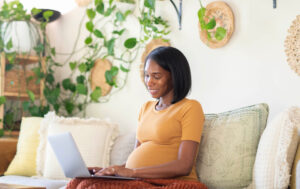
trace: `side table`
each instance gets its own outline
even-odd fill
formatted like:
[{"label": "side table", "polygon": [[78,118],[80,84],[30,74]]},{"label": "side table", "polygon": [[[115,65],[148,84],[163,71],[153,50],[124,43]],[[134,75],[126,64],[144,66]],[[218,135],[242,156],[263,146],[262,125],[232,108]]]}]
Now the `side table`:
[{"label": "side table", "polygon": [[[7,169],[10,163],[14,157],[16,153],[18,138],[12,137],[2,137],[4,138],[0,138],[0,175],[4,175],[3,174]],[[0,188],[2,188],[1,186]]]}]

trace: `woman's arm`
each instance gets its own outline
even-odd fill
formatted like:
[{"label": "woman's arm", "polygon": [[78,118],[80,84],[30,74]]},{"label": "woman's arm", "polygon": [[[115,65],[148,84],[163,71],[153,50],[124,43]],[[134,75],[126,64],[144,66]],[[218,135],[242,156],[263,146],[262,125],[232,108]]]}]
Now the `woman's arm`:
[{"label": "woman's arm", "polygon": [[133,169],[129,169],[124,167],[114,166],[105,169],[98,172],[97,175],[116,175],[129,177],[148,178],[169,178],[188,175],[191,171],[195,160],[199,143],[193,141],[185,140],[180,143],[178,154],[178,159],[164,164],[159,165]]}]

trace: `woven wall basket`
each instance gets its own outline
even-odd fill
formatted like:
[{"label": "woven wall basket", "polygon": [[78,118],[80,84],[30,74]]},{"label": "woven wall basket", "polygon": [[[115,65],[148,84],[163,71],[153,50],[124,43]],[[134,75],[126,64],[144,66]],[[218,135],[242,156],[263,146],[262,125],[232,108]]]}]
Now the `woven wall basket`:
[{"label": "woven wall basket", "polygon": [[209,30],[213,35],[214,37],[214,33],[217,27],[222,27],[226,29],[226,36],[220,41],[219,41],[213,37],[210,40],[208,39],[206,30],[201,30],[201,28],[200,23],[198,23],[200,38],[208,47],[213,48],[219,48],[227,44],[234,30],[234,18],[233,13],[231,9],[225,2],[218,1],[210,3],[206,6],[205,18],[206,24],[211,18],[215,18],[216,22],[216,26],[214,30]]},{"label": "woven wall basket", "polygon": [[97,86],[101,88],[102,95],[100,96],[105,96],[110,92],[112,87],[108,84],[106,82],[105,76],[105,72],[108,70],[110,70],[112,65],[110,61],[105,59],[97,59],[95,62],[94,66],[91,71],[90,79],[91,85],[92,90],[94,90]]},{"label": "woven wall basket", "polygon": [[146,46],[141,58],[140,71],[140,76],[143,83],[144,83],[144,68],[145,60],[149,53],[153,50],[159,47],[164,46],[170,46],[170,43],[168,42],[166,42],[161,39],[152,39]]},{"label": "woven wall basket", "polygon": [[292,70],[294,70],[300,77],[300,16],[299,14],[293,22],[288,31],[288,34],[286,38],[284,46],[285,46],[285,52],[287,57],[287,61]]}]

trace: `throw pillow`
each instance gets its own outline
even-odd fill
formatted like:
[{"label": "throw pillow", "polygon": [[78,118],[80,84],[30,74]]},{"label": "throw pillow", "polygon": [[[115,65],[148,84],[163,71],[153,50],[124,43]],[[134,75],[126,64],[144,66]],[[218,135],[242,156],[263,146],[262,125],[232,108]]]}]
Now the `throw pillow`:
[{"label": "throw pillow", "polygon": [[85,163],[89,167],[105,167],[109,166],[110,151],[114,143],[114,140],[117,136],[118,132],[118,128],[116,124],[111,123],[107,120],[103,120],[94,118],[85,119],[75,118],[66,118],[57,116],[52,112],[47,114],[42,122],[40,131],[41,137],[41,142],[39,147],[38,166],[38,170],[39,174],[47,178],[56,179],[66,179],[53,151],[51,147],[47,141],[47,136],[52,134],[56,134],[66,132],[70,132],[73,137]]},{"label": "throw pillow", "polygon": [[292,174],[290,184],[290,189],[296,189],[296,173],[297,165],[298,161],[300,164],[300,143],[298,143],[298,146],[294,160],[292,168]]},{"label": "throw pillow", "polygon": [[283,189],[288,187],[290,179],[290,173],[292,164],[294,159],[297,146],[298,142],[298,138],[297,127],[300,128],[300,108],[293,107],[288,109],[280,114],[269,124],[263,134],[259,143],[258,149],[253,172],[253,188],[272,188]]},{"label": "throw pillow", "polygon": [[219,188],[225,189],[240,188],[248,186],[252,180],[252,171],[255,159],[258,142],[267,122],[268,112],[268,104],[258,104],[218,114],[206,114],[202,137],[199,149],[197,160],[196,169],[198,173],[199,179],[202,182],[210,189]]},{"label": "throw pillow", "polygon": [[42,118],[36,117],[23,117],[22,120],[21,125],[18,142],[17,145],[17,150],[16,154],[14,158],[10,164],[7,170],[4,174],[7,175],[15,175],[32,176],[37,174],[36,171],[36,160],[37,148],[39,144],[39,136],[38,132],[40,128],[40,125]]},{"label": "throw pillow", "polygon": [[135,132],[134,132],[119,136],[115,142],[111,152],[110,165],[122,165],[126,163],[127,159],[130,154],[134,149],[135,144],[136,140],[136,136]]}]

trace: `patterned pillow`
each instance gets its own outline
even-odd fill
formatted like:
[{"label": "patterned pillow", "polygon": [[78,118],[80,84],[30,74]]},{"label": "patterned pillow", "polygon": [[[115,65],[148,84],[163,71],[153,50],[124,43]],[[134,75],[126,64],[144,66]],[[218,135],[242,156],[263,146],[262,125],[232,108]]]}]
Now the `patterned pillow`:
[{"label": "patterned pillow", "polygon": [[227,189],[248,187],[252,180],[252,172],[259,140],[262,133],[266,125],[268,114],[268,104],[258,104],[218,114],[206,114],[203,132],[197,160],[196,170],[197,170],[200,181],[207,185],[207,187],[211,189],[218,188]]}]

